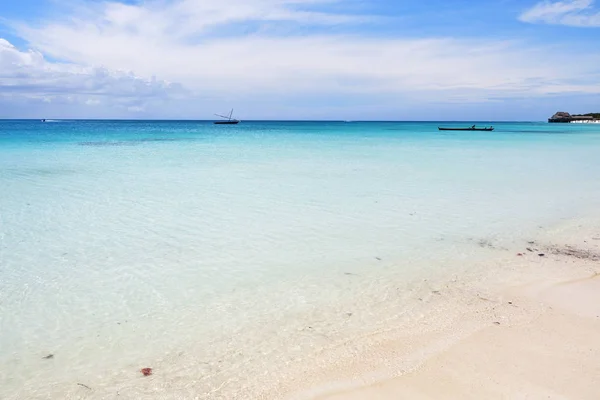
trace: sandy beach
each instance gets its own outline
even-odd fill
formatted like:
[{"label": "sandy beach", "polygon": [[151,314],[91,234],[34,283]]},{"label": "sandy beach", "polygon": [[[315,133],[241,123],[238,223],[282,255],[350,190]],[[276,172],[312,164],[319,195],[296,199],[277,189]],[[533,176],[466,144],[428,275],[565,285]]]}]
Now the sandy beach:
[{"label": "sandy beach", "polygon": [[[521,398],[542,399],[597,399],[600,393],[597,384],[597,378],[600,373],[600,280],[595,277],[584,280],[560,283],[542,291],[541,297],[519,300],[520,307],[528,307],[536,317],[528,321],[511,322],[483,328],[427,359],[413,371],[396,378],[362,388],[315,397],[330,400],[386,399],[408,398],[413,399],[517,399]],[[543,300],[547,309],[534,311],[537,307],[536,301]],[[510,320],[513,316],[508,312],[502,315],[502,320]]]},{"label": "sandy beach", "polygon": [[[253,360],[264,372],[240,376],[238,380],[224,380],[209,391],[200,382],[205,376],[196,372],[198,357],[181,355],[156,365],[156,373],[147,378],[136,376],[135,371],[122,371],[110,386],[96,387],[92,376],[79,380],[83,385],[53,385],[36,391],[36,398],[106,399],[117,395],[121,399],[155,398],[168,399],[275,399],[308,400],[423,399],[599,399],[600,391],[597,384],[600,371],[600,219],[591,218],[584,220],[571,220],[553,228],[541,229],[538,237],[527,240],[513,248],[496,247],[493,243],[484,243],[491,258],[482,261],[487,268],[465,269],[463,274],[444,281],[425,280],[417,285],[405,301],[415,305],[414,312],[407,316],[381,321],[379,328],[367,326],[363,335],[335,342],[317,332],[316,325],[298,329],[311,337],[310,344],[320,340],[323,344],[283,365]],[[174,372],[166,371],[169,365],[180,365],[186,361],[194,366]],[[218,382],[219,375],[207,376]]]},{"label": "sandy beach", "polygon": [[[284,399],[289,400],[445,399],[599,399],[598,379],[600,369],[600,222],[592,218],[584,220],[571,220],[554,228],[540,230],[540,235],[513,248],[496,248],[493,243],[485,243],[491,258],[482,261],[487,268],[466,269],[462,275],[445,281],[424,280],[411,293],[413,298],[403,300],[415,305],[414,312],[404,318],[397,317],[382,321],[378,328],[367,326],[363,335],[335,342],[318,333],[318,325],[298,329],[311,337],[310,344],[320,340],[323,344],[284,364],[271,363],[266,355],[263,363],[253,361],[261,371],[225,381],[208,392],[202,381],[205,376],[197,373],[197,356],[177,355],[176,360],[154,364],[156,373],[146,378],[136,377],[132,371],[122,371],[110,386],[98,388],[92,376],[78,380],[92,389],[77,385],[48,386],[34,398],[102,399],[116,397],[122,399],[156,398],[167,399]],[[193,367],[173,372],[166,370],[171,361],[175,366],[188,361]],[[220,376],[206,376],[217,381]]]},{"label": "sandy beach", "polygon": [[354,355],[327,372],[321,371],[321,378],[307,372],[308,382],[312,381],[312,389],[298,391],[283,398],[331,400],[394,399],[595,399],[600,396],[597,380],[600,373],[600,231],[594,225],[571,222],[568,227],[562,227],[559,232],[548,232],[546,245],[531,241],[523,252],[515,254],[517,261],[503,271],[496,269],[496,275],[478,279],[476,286],[464,285],[455,282],[440,290],[438,298],[446,297],[446,301],[454,305],[440,313],[433,312],[418,323],[380,334],[381,339],[368,338],[372,346],[356,350]]}]

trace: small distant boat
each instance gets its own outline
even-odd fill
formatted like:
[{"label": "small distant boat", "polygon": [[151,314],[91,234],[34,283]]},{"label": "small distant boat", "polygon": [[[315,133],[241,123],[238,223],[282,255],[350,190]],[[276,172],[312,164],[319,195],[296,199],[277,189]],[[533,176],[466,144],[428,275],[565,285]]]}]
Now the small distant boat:
[{"label": "small distant boat", "polygon": [[217,114],[214,115],[218,116],[225,119],[221,121],[215,121],[214,124],[237,124],[241,121],[232,118],[233,108],[228,116]]},{"label": "small distant boat", "polygon": [[494,129],[492,126],[488,128],[489,127],[478,128],[474,125],[470,127],[460,128],[452,128],[438,127],[438,130],[443,131],[493,131]]},{"label": "small distant boat", "polygon": [[46,119],[41,119],[41,122],[46,122]]}]

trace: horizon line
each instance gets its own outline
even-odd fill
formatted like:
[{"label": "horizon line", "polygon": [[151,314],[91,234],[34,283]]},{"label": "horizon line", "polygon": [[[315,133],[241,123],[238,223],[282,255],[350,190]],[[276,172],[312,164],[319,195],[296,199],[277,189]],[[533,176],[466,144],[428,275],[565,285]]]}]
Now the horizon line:
[{"label": "horizon line", "polygon": [[[412,122],[429,123],[441,122],[464,123],[472,122],[483,123],[500,123],[513,122],[517,123],[540,122],[547,122],[547,119],[541,120],[355,120],[333,119],[247,119],[241,120],[240,118],[239,122],[338,122],[347,123],[384,122],[399,123],[404,122],[408,123]],[[115,121],[132,122],[136,121],[171,122],[214,122],[218,119],[153,119],[119,118],[0,118],[0,121],[79,121]]]}]

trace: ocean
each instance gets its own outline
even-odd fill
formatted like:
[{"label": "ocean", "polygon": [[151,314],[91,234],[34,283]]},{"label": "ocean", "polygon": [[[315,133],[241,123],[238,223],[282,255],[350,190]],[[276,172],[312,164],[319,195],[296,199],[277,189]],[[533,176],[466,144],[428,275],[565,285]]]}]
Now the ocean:
[{"label": "ocean", "polygon": [[[495,132],[437,131],[438,126],[467,126],[473,123],[413,122],[276,122],[244,121],[238,125],[221,126],[201,121],[0,121],[0,399],[68,398],[113,398],[108,394],[137,398],[152,394],[166,398],[249,398],[254,386],[278,379],[285,369],[341,344],[382,329],[395,321],[416,318],[424,311],[414,295],[424,281],[433,282],[484,267],[490,251],[515,248],[542,228],[595,211],[600,200],[600,125],[535,123],[493,123]],[[153,367],[153,378],[143,377],[138,370]]]}]

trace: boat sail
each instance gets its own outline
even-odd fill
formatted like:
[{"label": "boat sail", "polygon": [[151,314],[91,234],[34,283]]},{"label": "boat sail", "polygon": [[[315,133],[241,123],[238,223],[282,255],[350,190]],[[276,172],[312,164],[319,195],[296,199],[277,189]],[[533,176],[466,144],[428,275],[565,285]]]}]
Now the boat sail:
[{"label": "boat sail", "polygon": [[233,108],[228,116],[217,114],[214,115],[218,116],[225,119],[221,121],[215,121],[214,124],[237,124],[241,121],[232,118],[233,110]]}]

